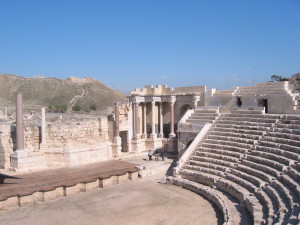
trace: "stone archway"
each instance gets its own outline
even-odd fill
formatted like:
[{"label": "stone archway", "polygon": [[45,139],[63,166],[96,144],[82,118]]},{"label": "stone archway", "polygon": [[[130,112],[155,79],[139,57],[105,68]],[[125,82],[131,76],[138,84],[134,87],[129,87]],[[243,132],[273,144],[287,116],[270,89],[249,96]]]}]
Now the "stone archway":
[{"label": "stone archway", "polygon": [[188,109],[192,109],[192,106],[189,104],[185,104],[181,106],[179,112],[179,118],[181,118],[185,113]]}]

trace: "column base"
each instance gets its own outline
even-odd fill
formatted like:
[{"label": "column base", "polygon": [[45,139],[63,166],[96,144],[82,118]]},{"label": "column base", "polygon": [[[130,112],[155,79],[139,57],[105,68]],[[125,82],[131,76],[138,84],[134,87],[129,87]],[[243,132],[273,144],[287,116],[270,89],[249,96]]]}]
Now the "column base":
[{"label": "column base", "polygon": [[150,139],[156,139],[157,138],[157,134],[155,133],[151,133],[150,135]]},{"label": "column base", "polygon": [[41,143],[39,148],[42,152],[43,151],[47,149],[47,144],[45,143]]},{"label": "column base", "polygon": [[11,167],[12,170],[18,172],[24,172],[29,171],[42,169],[46,168],[45,161],[44,153],[42,152],[29,152],[25,150],[16,150],[15,152],[11,153],[10,157]]},{"label": "column base", "polygon": [[142,134],[141,138],[143,139],[147,139],[147,134],[143,133],[145,134]]},{"label": "column base", "polygon": [[141,135],[140,134],[136,134],[133,138],[133,140],[140,140],[141,139]]},{"label": "column base", "polygon": [[169,135],[169,139],[170,138],[176,137],[175,133],[170,133]]},{"label": "column base", "polygon": [[112,146],[113,153],[113,157],[117,157],[122,155],[122,151],[121,153],[122,148],[121,143],[122,143],[121,138],[122,137],[116,136],[114,139]]},{"label": "column base", "polygon": [[159,133],[161,134],[158,134],[158,138],[163,138],[163,134]]}]

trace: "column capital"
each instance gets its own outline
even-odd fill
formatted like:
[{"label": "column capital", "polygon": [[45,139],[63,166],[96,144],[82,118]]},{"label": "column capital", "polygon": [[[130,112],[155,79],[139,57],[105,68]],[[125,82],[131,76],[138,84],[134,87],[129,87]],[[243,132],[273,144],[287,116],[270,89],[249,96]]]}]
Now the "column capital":
[{"label": "column capital", "polygon": [[200,101],[200,95],[197,95],[193,96],[193,102],[197,102]]},{"label": "column capital", "polygon": [[138,104],[145,101],[145,97],[141,96],[130,96],[129,99],[129,101],[133,103],[134,104]]},{"label": "column capital", "polygon": [[146,96],[145,99],[146,102],[161,102],[161,97],[157,96]]},{"label": "column capital", "polygon": [[162,99],[164,102],[175,103],[176,101],[176,96],[172,95],[168,95],[170,96],[163,96]]}]

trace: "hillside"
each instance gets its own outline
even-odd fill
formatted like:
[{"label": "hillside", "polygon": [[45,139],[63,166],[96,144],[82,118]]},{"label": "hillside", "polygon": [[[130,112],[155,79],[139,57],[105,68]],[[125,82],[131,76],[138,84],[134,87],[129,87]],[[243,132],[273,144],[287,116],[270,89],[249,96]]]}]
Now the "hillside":
[{"label": "hillside", "polygon": [[43,106],[44,107],[50,107],[54,111],[62,107],[67,111],[74,111],[71,109],[81,109],[77,112],[93,112],[95,108],[98,111],[105,110],[109,107],[113,107],[113,101],[120,101],[124,99],[125,95],[118,91],[109,88],[97,80],[90,78],[82,78],[70,77],[66,79],[62,79],[41,77],[21,77],[13,75],[0,74],[0,107],[14,107],[15,103],[15,93],[23,93],[24,109],[36,110]]}]

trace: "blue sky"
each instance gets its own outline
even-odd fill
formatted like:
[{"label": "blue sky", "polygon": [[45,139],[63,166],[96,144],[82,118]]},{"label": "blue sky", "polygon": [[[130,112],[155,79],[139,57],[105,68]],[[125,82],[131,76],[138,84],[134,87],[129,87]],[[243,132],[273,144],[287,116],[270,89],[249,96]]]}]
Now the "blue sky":
[{"label": "blue sky", "polygon": [[300,0],[253,0],[249,1],[235,0],[90,0],[0,0],[0,72],[25,76],[45,75],[50,77],[65,78],[69,76],[92,77],[111,87],[125,92],[149,84],[166,84],[172,87],[196,85],[205,85],[209,88],[227,89],[238,85],[243,86],[270,80],[271,75],[289,76],[300,71]]}]

